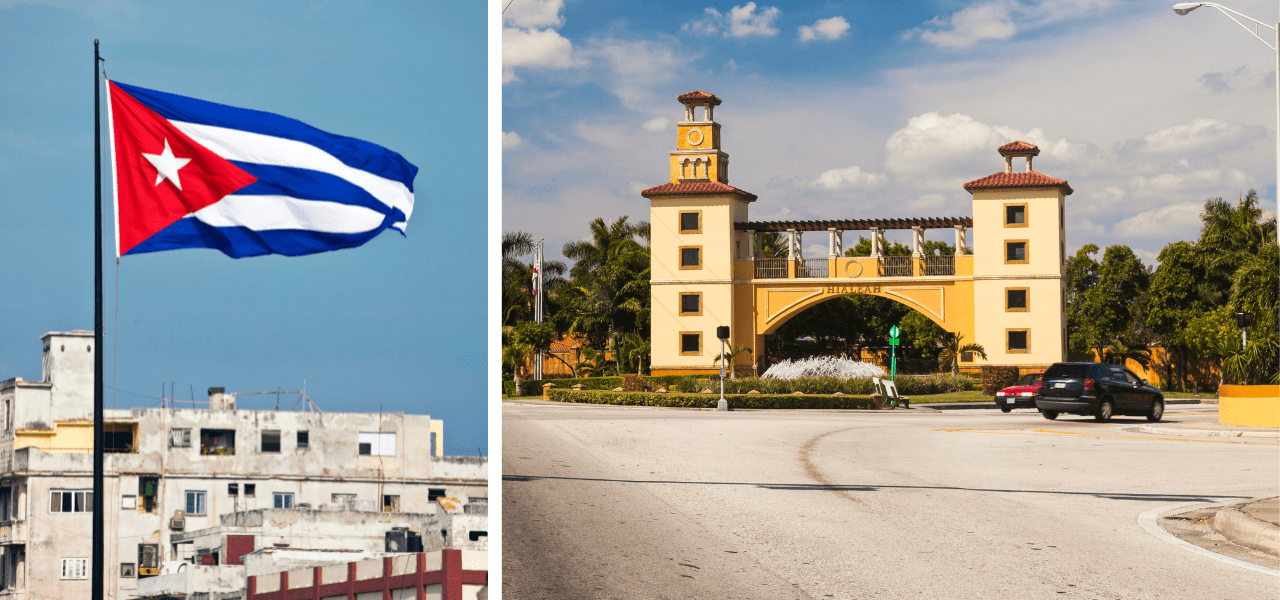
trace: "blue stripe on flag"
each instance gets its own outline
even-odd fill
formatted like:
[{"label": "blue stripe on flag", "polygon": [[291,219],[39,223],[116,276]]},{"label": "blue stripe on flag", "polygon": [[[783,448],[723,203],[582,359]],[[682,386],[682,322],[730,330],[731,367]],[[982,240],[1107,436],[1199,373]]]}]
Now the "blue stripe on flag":
[{"label": "blue stripe on flag", "polygon": [[324,172],[307,169],[231,161],[235,165],[258,179],[258,181],[235,192],[236,196],[261,195],[277,195],[306,200],[328,201],[365,207],[383,214],[390,214],[395,209],[378,200],[364,189],[340,177]]},{"label": "blue stripe on flag", "polygon": [[403,183],[411,193],[418,168],[407,161],[401,155],[382,146],[354,138],[328,133],[294,119],[271,113],[249,109],[238,108],[183,96],[114,82],[118,86],[145,105],[167,119],[234,129],[303,142],[324,150],[348,166]]},{"label": "blue stripe on flag", "polygon": [[180,249],[203,248],[216,249],[233,258],[240,258],[272,254],[280,254],[288,256],[300,256],[359,246],[378,235],[396,222],[404,220],[404,213],[394,208],[380,226],[369,231],[355,234],[334,233],[304,230],[275,230],[257,231],[242,227],[213,227],[193,217],[183,218],[144,241],[124,254],[129,255]]}]

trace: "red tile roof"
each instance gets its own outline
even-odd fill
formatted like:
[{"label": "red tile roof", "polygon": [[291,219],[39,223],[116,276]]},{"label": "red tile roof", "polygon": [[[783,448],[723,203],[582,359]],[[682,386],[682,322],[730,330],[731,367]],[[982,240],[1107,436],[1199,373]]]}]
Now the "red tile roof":
[{"label": "red tile roof", "polygon": [[999,147],[998,150],[1002,156],[1024,156],[1028,155],[1035,156],[1039,154],[1039,147],[1022,141],[1015,141]]},{"label": "red tile roof", "polygon": [[750,202],[756,200],[757,196],[748,192],[720,182],[696,182],[692,183],[669,183],[650,188],[639,192],[643,196],[647,198],[667,196],[705,195],[720,195],[729,194],[736,195]]},{"label": "red tile roof", "polygon": [[1008,188],[1035,188],[1058,187],[1063,188],[1065,195],[1073,194],[1073,190],[1067,181],[1055,178],[1036,172],[1027,172],[1011,173],[999,172],[967,183],[963,186],[967,191]]},{"label": "red tile roof", "polygon": [[702,90],[695,91],[679,95],[677,98],[680,102],[685,103],[698,102],[700,103],[708,101],[713,105],[720,105],[722,101],[714,95]]}]

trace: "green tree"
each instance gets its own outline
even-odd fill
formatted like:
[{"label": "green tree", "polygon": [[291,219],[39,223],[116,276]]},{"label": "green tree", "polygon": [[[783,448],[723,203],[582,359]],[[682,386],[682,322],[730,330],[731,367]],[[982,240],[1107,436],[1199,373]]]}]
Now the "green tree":
[{"label": "green tree", "polygon": [[904,358],[910,358],[922,360],[932,363],[937,361],[939,355],[942,351],[939,341],[947,332],[919,311],[911,310],[899,321],[900,337],[905,343],[900,349]]},{"label": "green tree", "polygon": [[[844,256],[849,257],[864,257],[871,256],[872,248],[872,239],[859,236],[857,243],[846,249]],[[881,248],[885,256],[909,256],[913,253],[911,248],[895,241],[891,242],[886,240],[886,247]]]},{"label": "green tree", "polygon": [[1069,349],[1081,354],[1093,348],[1101,358],[1107,343],[1130,331],[1133,322],[1135,301],[1143,294],[1149,283],[1149,273],[1131,249],[1123,245],[1114,245],[1107,248],[1100,263],[1091,257],[1099,251],[1097,245],[1087,244],[1068,260],[1066,266],[1066,282],[1068,335]]},{"label": "green tree", "polygon": [[[1147,328],[1156,335],[1167,353],[1165,382],[1177,381],[1180,390],[1185,390],[1187,353],[1188,347],[1187,326],[1194,317],[1208,308],[1199,287],[1204,280],[1204,266],[1197,250],[1192,243],[1181,241],[1164,246],[1158,258],[1158,264],[1151,277],[1147,300],[1144,309]],[[1174,367],[1177,371],[1176,379],[1173,372]]]}]

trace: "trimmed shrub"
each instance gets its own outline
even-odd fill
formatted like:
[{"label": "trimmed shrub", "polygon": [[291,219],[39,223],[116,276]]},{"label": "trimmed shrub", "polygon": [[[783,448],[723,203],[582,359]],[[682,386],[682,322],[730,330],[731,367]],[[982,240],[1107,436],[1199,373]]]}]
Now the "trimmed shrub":
[{"label": "trimmed shrub", "polygon": [[[625,375],[621,377],[597,377],[569,379],[525,380],[522,396],[541,396],[544,383],[554,383],[558,388],[567,389],[576,384],[582,384],[586,390],[611,390],[618,387],[631,391],[655,390],[664,387],[673,393],[698,393],[705,389],[719,390],[718,377],[684,375],[639,377],[634,375]],[[869,396],[874,390],[870,379],[840,379],[832,377],[804,378],[789,380],[753,378],[725,379],[725,394],[744,394],[751,390],[757,390],[763,395],[773,394],[787,395],[797,391],[807,394],[832,394],[839,392],[849,395]],[[901,375],[895,381],[900,394],[909,396],[937,394],[978,389],[978,382],[967,375],[933,374],[929,375]],[[503,381],[503,395],[510,397],[516,395],[512,381]],[[627,382],[634,378],[636,387],[630,388]]]},{"label": "trimmed shrub", "polygon": [[[719,398],[716,394],[676,393],[663,394],[639,392],[576,391],[554,388],[549,391],[548,398],[553,401],[600,404],[701,408],[716,408]],[[743,394],[725,395],[729,406],[736,409],[870,409],[874,405],[869,397],[817,395],[798,395],[762,394]]]},{"label": "trimmed shrub", "polygon": [[1015,366],[983,365],[981,369],[981,391],[983,395],[994,396],[999,390],[1016,384],[1019,378],[1019,368]]},{"label": "trimmed shrub", "polygon": [[646,380],[641,376],[634,374],[626,374],[621,377],[623,390],[630,392],[636,392],[649,391]]}]

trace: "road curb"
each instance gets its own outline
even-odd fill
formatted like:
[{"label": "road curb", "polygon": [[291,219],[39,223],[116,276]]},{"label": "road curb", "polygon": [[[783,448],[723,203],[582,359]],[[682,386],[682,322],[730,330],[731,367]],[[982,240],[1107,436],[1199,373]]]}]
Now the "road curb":
[{"label": "road curb", "polygon": [[[1212,528],[1235,543],[1262,551],[1272,555],[1280,556],[1280,526],[1256,519],[1233,507],[1229,507],[1216,512]],[[1256,502],[1267,498],[1257,498],[1245,504]]]},{"label": "road curb", "polygon": [[1148,426],[1143,425],[1135,428],[1137,432],[1164,435],[1189,435],[1209,437],[1244,437],[1261,438],[1280,439],[1280,432],[1260,431],[1228,430],[1173,429]]}]

